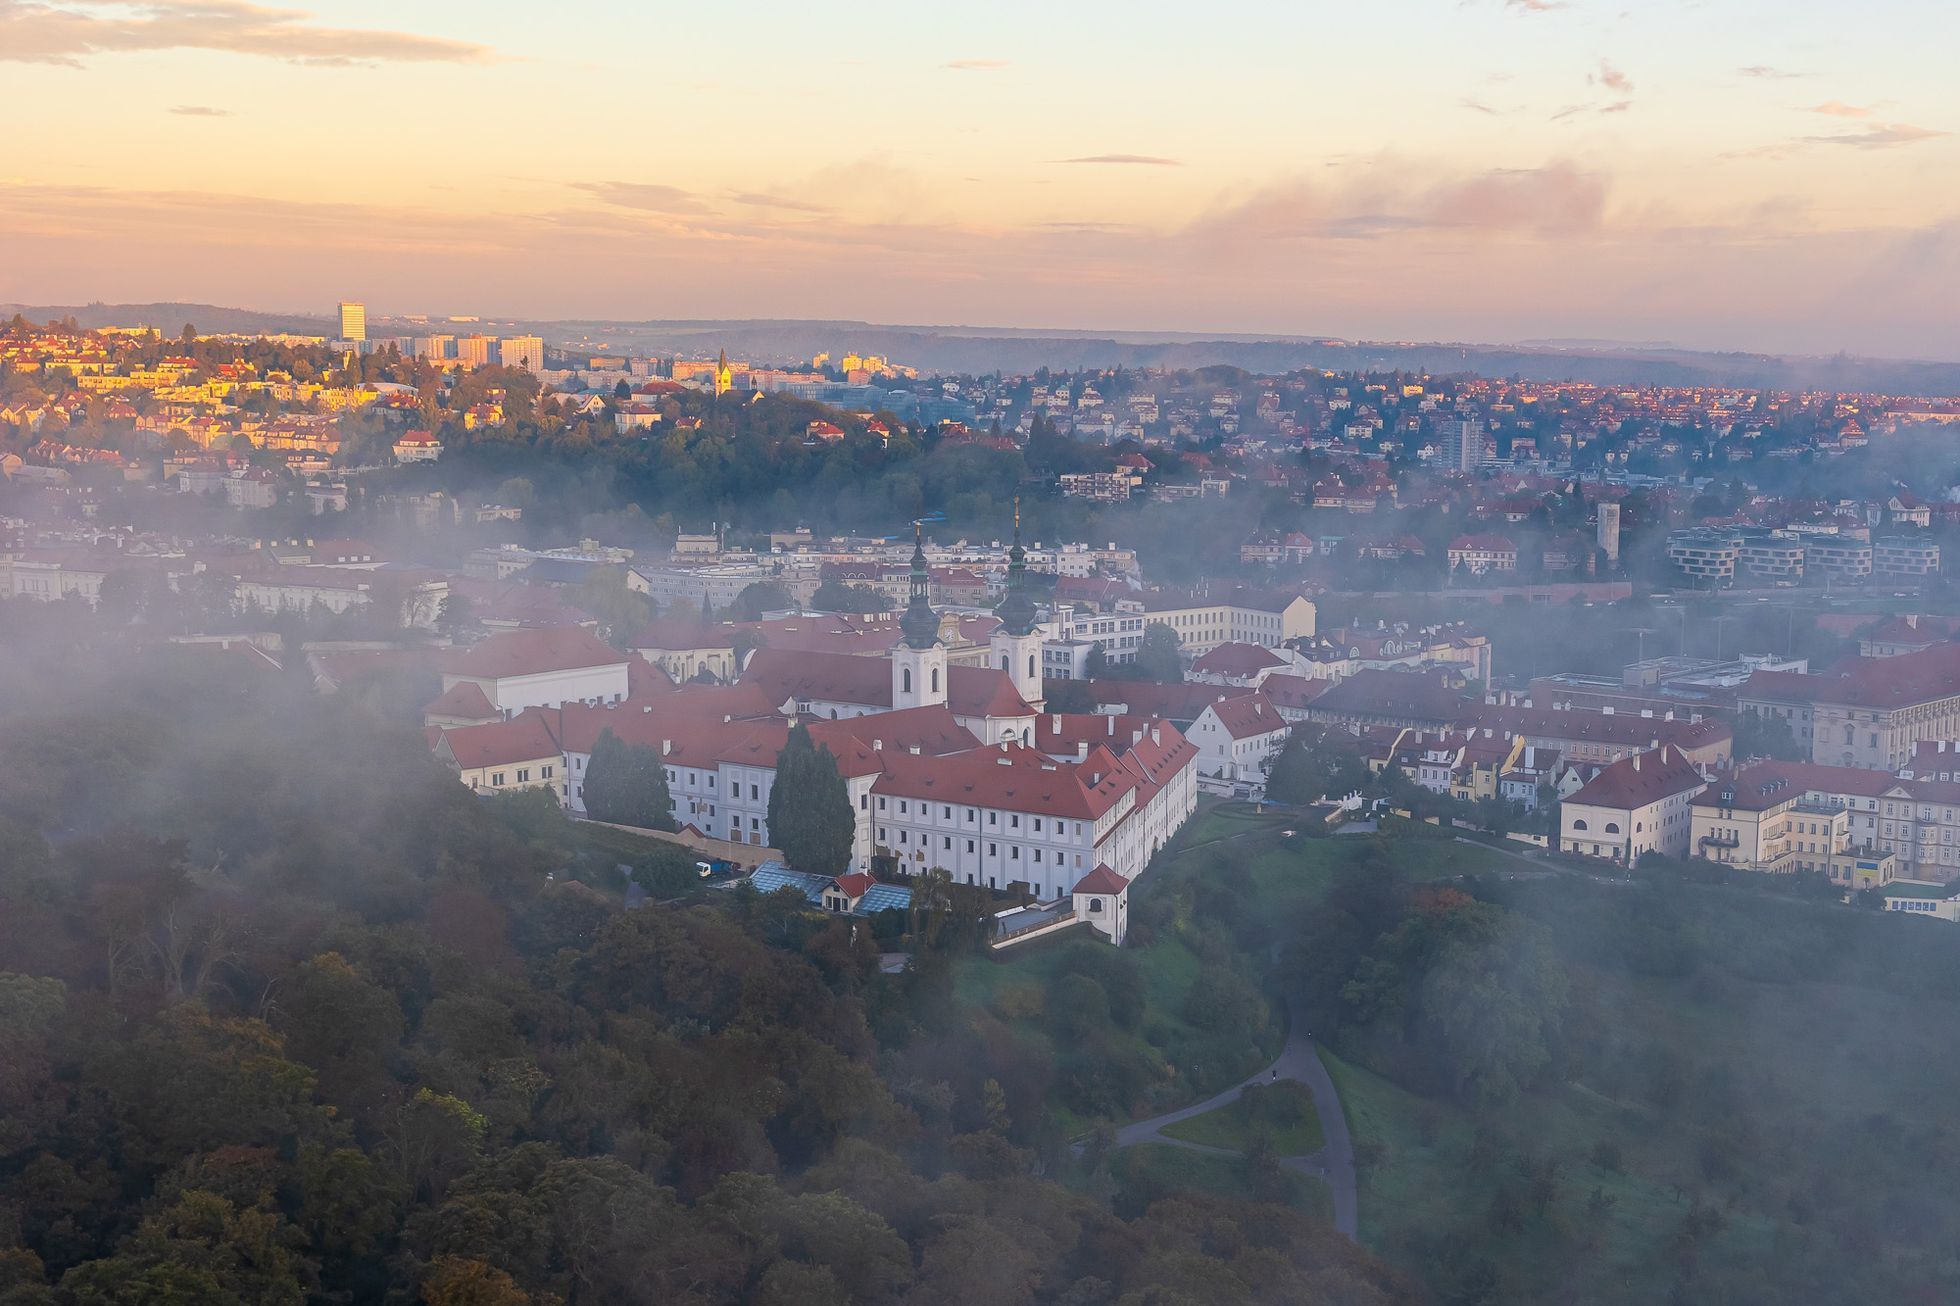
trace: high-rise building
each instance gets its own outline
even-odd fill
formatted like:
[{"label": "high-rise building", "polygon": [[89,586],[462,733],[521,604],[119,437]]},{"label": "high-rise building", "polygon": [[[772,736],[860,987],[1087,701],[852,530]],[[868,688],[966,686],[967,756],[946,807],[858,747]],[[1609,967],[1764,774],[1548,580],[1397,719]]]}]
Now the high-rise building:
[{"label": "high-rise building", "polygon": [[1441,464],[1447,471],[1474,472],[1485,459],[1485,434],[1483,422],[1471,419],[1447,418],[1438,421],[1436,427],[1441,443]]},{"label": "high-rise building", "polygon": [[1598,504],[1597,544],[1610,563],[1618,563],[1620,547],[1620,520],[1621,504],[1603,501]]},{"label": "high-rise building", "polygon": [[339,330],[339,339],[346,341],[364,342],[367,337],[364,304],[355,302],[341,302],[338,306]]},{"label": "high-rise building", "polygon": [[490,350],[495,340],[481,334],[473,334],[468,336],[458,337],[455,342],[455,355],[458,361],[469,367],[483,366],[490,361]]},{"label": "high-rise building", "polygon": [[440,361],[448,358],[454,337],[444,334],[438,334],[415,338],[413,348],[416,357]]},{"label": "high-rise building", "polygon": [[503,338],[500,344],[499,360],[503,366],[523,368],[535,372],[539,371],[543,364],[544,347],[542,339],[536,336],[513,336]]}]

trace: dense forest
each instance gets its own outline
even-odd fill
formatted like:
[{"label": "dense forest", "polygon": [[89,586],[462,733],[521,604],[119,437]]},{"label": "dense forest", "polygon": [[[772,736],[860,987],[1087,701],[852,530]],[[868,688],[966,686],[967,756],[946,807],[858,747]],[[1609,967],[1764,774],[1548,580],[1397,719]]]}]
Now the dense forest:
[{"label": "dense forest", "polygon": [[1111,1092],[1097,1049],[1136,1002],[1118,970],[1063,966],[1070,1002],[1048,1001],[1057,1041],[1037,1041],[956,996],[951,976],[971,937],[954,911],[912,923],[915,966],[881,975],[871,930],[808,915],[796,901],[721,892],[626,909],[621,865],[660,885],[660,851],[595,839],[545,801],[477,800],[439,766],[398,710],[419,688],[378,682],[321,697],[298,671],[277,672],[212,649],[156,647],[132,657],[123,628],[14,603],[0,621],[0,1078],[0,1302],[539,1302],[1386,1302],[1412,1298],[1411,1284],[1295,1206],[1191,1191],[1132,1189],[1072,1151],[1063,1127]]}]

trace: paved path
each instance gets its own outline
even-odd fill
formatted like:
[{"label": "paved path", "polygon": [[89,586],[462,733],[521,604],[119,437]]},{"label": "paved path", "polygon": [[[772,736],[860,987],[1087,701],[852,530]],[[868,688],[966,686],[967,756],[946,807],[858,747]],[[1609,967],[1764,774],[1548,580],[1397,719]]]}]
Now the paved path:
[{"label": "paved path", "polygon": [[1291,1022],[1288,1040],[1279,1057],[1269,1066],[1239,1084],[1207,1100],[1163,1115],[1120,1127],[1114,1136],[1117,1149],[1141,1143],[1162,1143],[1217,1154],[1239,1154],[1162,1135],[1162,1128],[1233,1103],[1246,1086],[1271,1082],[1280,1078],[1301,1082],[1309,1089],[1326,1139],[1320,1150],[1305,1157],[1282,1158],[1280,1164],[1291,1171],[1323,1177],[1331,1190],[1336,1230],[1351,1238],[1357,1238],[1358,1204],[1353,1148],[1345,1116],[1335,1087],[1311,1040],[1296,1017]]}]

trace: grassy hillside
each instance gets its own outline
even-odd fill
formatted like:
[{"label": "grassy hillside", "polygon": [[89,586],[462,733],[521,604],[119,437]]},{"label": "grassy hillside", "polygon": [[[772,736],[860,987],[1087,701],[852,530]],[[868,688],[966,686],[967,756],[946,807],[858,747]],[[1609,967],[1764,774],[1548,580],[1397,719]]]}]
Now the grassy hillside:
[{"label": "grassy hillside", "polygon": [[[1960,1212],[1941,1173],[1960,1150],[1944,1108],[1960,1091],[1960,1058],[1949,1036],[1960,1020],[1960,937],[1929,924],[1734,890],[1591,884],[1563,878],[1485,886],[1483,905],[1529,924],[1565,978],[1564,1005],[1544,1068],[1508,1099],[1451,1091],[1419,1048],[1430,1035],[1406,1013],[1338,1025],[1342,1057],[1328,1056],[1356,1141],[1362,1188],[1363,1241],[1426,1278],[1447,1301],[1647,1300],[1770,1301],[1952,1300],[1960,1285],[1945,1251],[1960,1228]],[[1483,997],[1492,1008],[1514,1001],[1500,981]],[[1434,979],[1415,984],[1417,1007],[1434,991]]]}]

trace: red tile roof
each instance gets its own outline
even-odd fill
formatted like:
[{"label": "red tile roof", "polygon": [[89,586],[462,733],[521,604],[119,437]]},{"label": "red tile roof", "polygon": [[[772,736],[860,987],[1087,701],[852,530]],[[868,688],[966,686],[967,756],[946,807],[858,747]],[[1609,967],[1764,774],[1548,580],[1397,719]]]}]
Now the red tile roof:
[{"label": "red tile roof", "polygon": [[1754,672],[1738,694],[1741,699],[1763,698],[1887,710],[1960,695],[1960,643],[1944,643],[1891,658],[1856,658],[1840,664],[1841,674],[1809,675],[1780,672]]},{"label": "red tile roof", "polygon": [[472,681],[461,681],[424,706],[422,713],[425,718],[442,718],[477,723],[495,721],[499,715],[498,711],[489,701],[478,684]]},{"label": "red tile roof", "polygon": [[1099,864],[1074,885],[1073,893],[1088,894],[1120,895],[1127,891],[1130,881],[1104,864]]},{"label": "red tile roof", "polygon": [[1647,806],[1670,796],[1703,788],[1707,782],[1696,767],[1677,750],[1665,746],[1657,751],[1629,756],[1608,766],[1566,801],[1570,803],[1631,810]]},{"label": "red tile roof", "polygon": [[885,773],[873,784],[877,794],[1086,820],[1098,819],[1138,786],[1135,774],[1121,767],[1098,768],[1094,754],[1089,763],[1078,765],[1054,761],[1035,751],[1018,745],[1003,745],[938,759],[887,753]]},{"label": "red tile roof", "polygon": [[1191,669],[1193,673],[1232,676],[1251,676],[1268,669],[1286,665],[1286,661],[1261,645],[1239,642],[1233,642],[1220,645],[1197,659]]},{"label": "red tile roof", "polygon": [[559,757],[562,751],[551,727],[546,709],[532,708],[507,721],[451,728],[443,731],[438,748],[445,750],[463,770],[533,761],[546,761]]},{"label": "red tile roof", "polygon": [[1075,755],[1082,744],[1107,746],[1120,751],[1129,748],[1137,738],[1146,735],[1152,719],[1131,714],[1045,713],[1036,720],[1033,744],[1037,751],[1045,753]]},{"label": "red tile roof", "polygon": [[495,679],[571,669],[623,665],[630,659],[579,625],[503,631],[492,635],[466,651],[445,655],[440,662],[441,671],[449,675]]},{"label": "red tile roof", "polygon": [[[755,650],[741,678],[742,683],[760,685],[774,700],[825,701],[888,709],[892,702],[892,672],[889,660],[832,653],[792,652],[772,647]],[[1017,693],[1008,674],[993,668],[950,666],[947,670],[947,705],[961,717],[1033,717],[1034,709]]]},{"label": "red tile roof", "polygon": [[1312,705],[1317,712],[1380,716],[1403,720],[1444,724],[1455,720],[1463,714],[1464,699],[1447,672],[1413,672],[1378,669],[1361,670],[1319,695]]},{"label": "red tile roof", "polygon": [[1334,686],[1331,679],[1305,677],[1284,673],[1267,676],[1259,688],[1278,708],[1302,708],[1313,702]]},{"label": "red tile roof", "polygon": [[1132,714],[1174,721],[1191,722],[1212,702],[1222,697],[1247,696],[1257,691],[1245,686],[1220,686],[1189,682],[1162,684],[1153,682],[1106,679],[1093,679],[1079,682],[1052,682],[1085,685],[1094,701],[1101,707],[1121,706]]},{"label": "red tile roof", "polygon": [[833,884],[850,899],[860,898],[876,881],[869,873],[857,872],[834,878]]},{"label": "red tile roof", "polygon": [[1215,701],[1206,709],[1237,741],[1291,728],[1263,692]]}]

